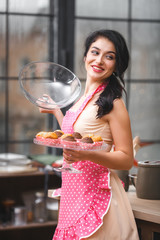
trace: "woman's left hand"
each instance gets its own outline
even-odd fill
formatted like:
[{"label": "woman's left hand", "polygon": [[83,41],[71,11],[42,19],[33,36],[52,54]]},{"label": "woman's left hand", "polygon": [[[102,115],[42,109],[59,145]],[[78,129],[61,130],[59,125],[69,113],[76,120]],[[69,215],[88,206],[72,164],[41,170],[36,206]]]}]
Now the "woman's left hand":
[{"label": "woman's left hand", "polygon": [[65,160],[65,161],[67,164],[71,164],[75,162],[82,161],[88,159],[88,151],[70,150],[72,149],[63,149],[63,156]]}]

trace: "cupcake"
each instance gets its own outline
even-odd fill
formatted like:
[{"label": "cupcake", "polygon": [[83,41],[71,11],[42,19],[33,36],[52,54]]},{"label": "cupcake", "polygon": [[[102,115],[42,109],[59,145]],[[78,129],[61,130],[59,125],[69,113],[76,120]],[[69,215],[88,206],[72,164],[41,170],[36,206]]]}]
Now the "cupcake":
[{"label": "cupcake", "polygon": [[64,132],[58,129],[59,130],[55,130],[54,133],[56,133],[57,137],[60,138],[64,133]]},{"label": "cupcake", "polygon": [[80,142],[83,143],[90,143],[90,144],[94,143],[94,142],[91,137],[83,137]]},{"label": "cupcake", "polygon": [[68,133],[65,133],[60,137],[62,141],[64,139],[67,137],[73,137],[73,135]]},{"label": "cupcake", "polygon": [[88,137],[92,138],[94,135],[95,134],[85,134],[83,137],[83,138]]},{"label": "cupcake", "polygon": [[64,148],[73,148],[73,149],[79,145],[75,138],[74,138],[72,134],[63,134],[61,137],[61,144],[62,144]]},{"label": "cupcake", "polygon": [[74,138],[80,140],[78,139],[82,139],[82,135],[78,132],[75,132],[72,134]]},{"label": "cupcake", "polygon": [[53,132],[47,132],[44,137],[44,138],[57,139],[58,139],[57,134]]},{"label": "cupcake", "polygon": [[47,133],[47,132],[42,131],[36,134],[36,138],[40,138],[38,137],[43,138],[44,138]]},{"label": "cupcake", "polygon": [[37,139],[41,141],[45,144],[54,145],[58,144],[60,141],[59,141],[57,136],[56,133],[52,132],[39,132],[36,136]]},{"label": "cupcake", "polygon": [[91,137],[94,143],[95,148],[101,148],[101,147],[103,143],[103,138],[102,140],[101,136],[97,135],[93,135],[95,136]]},{"label": "cupcake", "polygon": [[81,148],[85,150],[89,150],[93,148],[94,144],[94,143],[91,137],[86,137],[88,136],[84,137],[80,140],[80,144]]}]

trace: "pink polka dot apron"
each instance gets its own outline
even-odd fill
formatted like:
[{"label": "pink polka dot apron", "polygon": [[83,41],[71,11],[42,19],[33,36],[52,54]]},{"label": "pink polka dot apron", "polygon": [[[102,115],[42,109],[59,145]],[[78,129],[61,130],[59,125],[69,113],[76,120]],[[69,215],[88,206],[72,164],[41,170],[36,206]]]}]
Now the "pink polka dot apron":
[{"label": "pink polka dot apron", "polygon": [[[82,171],[82,173],[76,173],[62,172],[62,188],[55,191],[54,196],[61,196],[60,204],[59,217],[58,224],[54,235],[53,240],[77,240],[89,237],[100,228],[103,223],[103,217],[107,212],[109,208],[111,199],[110,176],[110,171],[102,166],[86,160],[87,161],[80,161],[76,163],[73,163],[74,168]],[[78,117],[81,113],[87,104],[96,93],[102,90],[106,87],[106,84],[101,84],[93,93],[88,96],[80,107],[76,112],[71,111],[67,111],[62,124],[62,130],[66,133],[73,133],[73,126]]]}]

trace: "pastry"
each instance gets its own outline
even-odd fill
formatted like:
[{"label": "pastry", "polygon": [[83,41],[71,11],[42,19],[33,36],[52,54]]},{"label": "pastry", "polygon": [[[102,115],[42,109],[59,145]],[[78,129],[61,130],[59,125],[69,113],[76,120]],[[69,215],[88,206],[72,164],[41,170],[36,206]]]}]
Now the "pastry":
[{"label": "pastry", "polygon": [[56,133],[52,132],[47,132],[44,137],[45,138],[58,139],[58,137]]},{"label": "pastry", "polygon": [[72,134],[64,133],[61,137],[62,140],[68,136],[72,136]]},{"label": "pastry", "polygon": [[58,138],[62,136],[64,133],[64,132],[58,129],[59,130],[55,130],[54,133],[56,133]]},{"label": "pastry", "polygon": [[46,132],[42,131],[38,133],[37,132],[36,137],[46,137],[44,136],[48,133]]},{"label": "pastry", "polygon": [[85,134],[83,137],[83,138],[88,137],[92,138],[94,135],[95,134]]},{"label": "pastry", "polygon": [[91,137],[83,137],[80,141],[79,143],[82,149],[86,150],[90,150],[93,149],[94,143]]},{"label": "pastry", "polygon": [[74,132],[73,135],[74,138],[77,139],[81,139],[82,137],[82,135],[78,132]]},{"label": "pastry", "polygon": [[73,150],[75,146],[76,148],[79,144],[73,136],[72,134],[64,134],[63,136],[62,134],[61,140],[61,144],[62,144],[64,148],[73,148]]},{"label": "pastry", "polygon": [[60,143],[60,141],[57,136],[56,133],[52,132],[39,132],[38,134],[37,132],[36,138],[41,141],[45,144],[49,145],[53,146],[51,145],[56,145]]},{"label": "pastry", "polygon": [[94,143],[94,142],[91,137],[84,137],[79,141],[82,143],[90,143],[90,144]]},{"label": "pastry", "polygon": [[102,140],[101,136],[97,135],[93,135],[95,136],[91,137],[94,142],[95,147],[97,147],[100,146],[98,147],[102,146],[103,142],[103,138]]},{"label": "pastry", "polygon": [[94,142],[99,142],[104,140],[100,137],[102,136],[95,135],[91,137]]}]

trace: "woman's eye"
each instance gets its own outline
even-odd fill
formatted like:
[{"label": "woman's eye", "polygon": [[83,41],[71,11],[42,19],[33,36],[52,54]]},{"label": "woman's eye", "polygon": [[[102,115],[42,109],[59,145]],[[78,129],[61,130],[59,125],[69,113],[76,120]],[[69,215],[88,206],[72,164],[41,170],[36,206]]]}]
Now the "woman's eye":
[{"label": "woman's eye", "polygon": [[106,55],[106,58],[110,60],[113,60],[114,59],[113,56],[110,55]]},{"label": "woman's eye", "polygon": [[90,52],[93,53],[91,54],[98,55],[98,51],[97,51],[94,50]]}]

